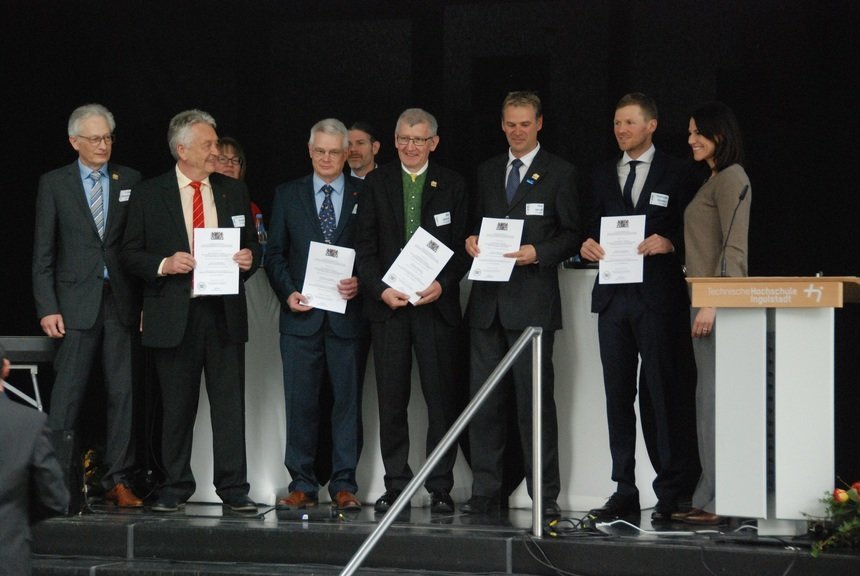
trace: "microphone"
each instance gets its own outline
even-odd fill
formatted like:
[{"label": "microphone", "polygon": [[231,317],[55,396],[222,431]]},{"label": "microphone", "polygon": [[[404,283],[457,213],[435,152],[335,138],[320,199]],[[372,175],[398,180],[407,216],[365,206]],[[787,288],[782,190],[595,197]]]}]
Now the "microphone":
[{"label": "microphone", "polygon": [[721,256],[720,277],[726,277],[727,274],[726,269],[727,267],[725,251],[729,240],[737,212],[739,207],[745,198],[749,190],[750,185],[746,184],[739,195],[738,202],[735,207],[726,236],[721,249]]}]

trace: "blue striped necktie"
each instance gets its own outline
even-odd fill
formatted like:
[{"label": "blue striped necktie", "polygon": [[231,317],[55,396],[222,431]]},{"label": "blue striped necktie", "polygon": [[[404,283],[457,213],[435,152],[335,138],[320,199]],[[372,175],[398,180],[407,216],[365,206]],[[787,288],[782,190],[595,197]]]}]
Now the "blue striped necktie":
[{"label": "blue striped necktie", "polygon": [[103,240],[105,232],[104,220],[103,197],[100,171],[93,171],[88,177],[94,181],[89,196],[89,206],[100,237]]}]

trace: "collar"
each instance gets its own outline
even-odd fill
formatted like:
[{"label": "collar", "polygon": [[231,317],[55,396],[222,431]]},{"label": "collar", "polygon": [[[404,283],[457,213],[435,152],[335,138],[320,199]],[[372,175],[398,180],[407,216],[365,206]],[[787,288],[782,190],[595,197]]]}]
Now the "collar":
[{"label": "collar", "polygon": [[[526,169],[530,166],[540,149],[540,143],[538,143],[536,147],[532,150],[519,158],[523,163],[523,164]],[[508,161],[506,166],[510,166],[511,162],[516,158],[510,150],[509,147],[508,156]]]},{"label": "collar", "polygon": [[314,172],[313,179],[312,177],[314,193],[317,194],[321,192],[321,188],[327,184],[331,186],[334,190],[334,193],[339,195],[343,194],[345,183],[345,176],[341,174],[331,182],[326,182]]},{"label": "collar", "polygon": [[[84,165],[79,158],[77,162],[79,170],[82,180],[86,180],[94,170],[88,166]],[[106,163],[95,169],[101,173],[101,177],[107,176],[107,163]]]},{"label": "collar", "polygon": [[416,172],[412,172],[405,167],[401,161],[401,167],[403,171],[404,172],[408,174],[414,174],[416,177],[421,175],[425,172],[426,172],[429,166],[429,159],[428,162],[423,165],[421,169],[420,169]]},{"label": "collar", "polygon": [[[178,185],[180,190],[184,188],[189,187],[192,180],[182,173],[177,164],[175,170],[177,178]],[[209,181],[209,177],[208,176],[201,181],[205,187],[211,189],[211,185]]]},{"label": "collar", "polygon": [[651,147],[642,154],[637,158],[631,158],[625,150],[619,162],[619,165],[624,165],[628,164],[632,160],[636,160],[643,163],[651,164],[656,151],[656,149],[652,143]]}]

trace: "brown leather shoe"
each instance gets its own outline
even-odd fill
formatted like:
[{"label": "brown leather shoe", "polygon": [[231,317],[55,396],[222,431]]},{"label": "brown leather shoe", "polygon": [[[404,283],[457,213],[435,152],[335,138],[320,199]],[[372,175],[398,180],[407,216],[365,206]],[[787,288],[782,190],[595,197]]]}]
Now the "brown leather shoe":
[{"label": "brown leather shoe", "polygon": [[717,515],[702,510],[697,514],[691,514],[686,516],[683,521],[688,524],[701,525],[717,525],[723,522],[723,518]]},{"label": "brown leather shoe", "polygon": [[122,482],[119,482],[105,494],[104,499],[105,501],[115,503],[117,506],[125,508],[138,508],[143,506],[142,500],[136,496],[132,490]]},{"label": "brown leather shoe", "polygon": [[697,508],[693,508],[683,511],[679,511],[672,513],[671,518],[674,521],[684,521],[688,516],[693,515],[697,515],[705,512],[701,509]]},{"label": "brown leather shoe", "polygon": [[276,509],[283,509],[292,510],[310,508],[317,506],[317,501],[311,494],[296,490],[292,492],[285,498],[283,498],[277,502]]},{"label": "brown leather shoe", "polygon": [[362,506],[360,502],[354,494],[348,491],[339,491],[334,496],[332,500],[332,507],[338,510],[360,510]]}]

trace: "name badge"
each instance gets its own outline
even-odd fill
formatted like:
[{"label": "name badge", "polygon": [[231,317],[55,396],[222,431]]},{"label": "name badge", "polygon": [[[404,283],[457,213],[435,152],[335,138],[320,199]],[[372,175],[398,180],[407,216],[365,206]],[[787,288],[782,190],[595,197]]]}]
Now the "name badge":
[{"label": "name badge", "polygon": [[451,216],[450,212],[445,212],[434,215],[435,223],[437,227],[447,225],[451,223]]},{"label": "name badge", "polygon": [[233,215],[232,218],[233,226],[236,227],[244,227],[245,225],[245,216],[243,215]]},{"label": "name badge", "polygon": [[648,202],[652,205],[656,205],[662,207],[667,207],[669,202],[669,195],[653,192],[652,192],[650,196],[650,201]]},{"label": "name badge", "polygon": [[353,215],[357,214],[358,206],[357,202],[352,209],[352,213]]},{"label": "name badge", "polygon": [[544,216],[544,203],[527,203],[525,207],[527,216]]},{"label": "name badge", "polygon": [[130,197],[131,191],[130,189],[123,189],[125,190],[120,190],[118,201],[121,202],[126,202],[128,201]]}]

